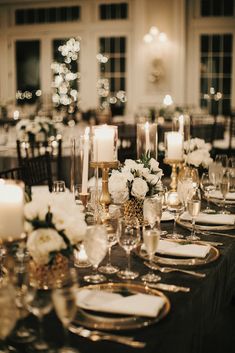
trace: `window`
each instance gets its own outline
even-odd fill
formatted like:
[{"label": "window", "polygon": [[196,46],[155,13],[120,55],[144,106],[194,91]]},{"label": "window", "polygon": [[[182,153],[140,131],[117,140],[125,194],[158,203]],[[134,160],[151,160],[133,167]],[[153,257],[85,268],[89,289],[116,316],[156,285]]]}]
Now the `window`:
[{"label": "window", "polygon": [[231,109],[231,93],[232,71],[232,34],[218,35],[214,34],[212,35],[201,35],[201,60],[200,95],[200,103],[202,108],[207,108],[210,114],[229,114]]},{"label": "window", "polygon": [[55,7],[41,8],[17,9],[15,12],[15,25],[36,24],[51,23],[76,21],[80,20],[81,15],[81,11],[80,6],[73,6],[69,7]]},{"label": "window", "polygon": [[201,15],[202,17],[215,16],[233,16],[234,14],[234,0],[201,0]]},{"label": "window", "polygon": [[125,99],[126,81],[126,37],[101,37],[99,41],[101,59],[99,60],[100,64],[100,77],[101,83],[103,83],[105,87],[101,87],[99,94],[101,104],[106,102],[110,103],[111,110],[118,115],[123,114],[126,98]]},{"label": "window", "polygon": [[127,19],[128,17],[128,4],[126,3],[115,3],[111,4],[103,4],[99,5],[99,18],[102,20],[110,20]]},{"label": "window", "polygon": [[[40,43],[38,39],[33,41],[16,41],[16,61],[17,83],[17,92],[16,96],[18,104],[26,103],[34,103],[37,99],[40,94],[39,64],[40,58]],[[27,55],[24,54],[27,53]]]}]

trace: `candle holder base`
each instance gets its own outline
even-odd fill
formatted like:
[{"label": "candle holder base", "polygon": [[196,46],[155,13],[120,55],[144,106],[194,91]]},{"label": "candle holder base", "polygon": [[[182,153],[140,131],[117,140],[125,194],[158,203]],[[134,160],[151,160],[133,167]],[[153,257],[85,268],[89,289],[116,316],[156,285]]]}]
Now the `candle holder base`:
[{"label": "candle holder base", "polygon": [[91,162],[90,165],[93,168],[100,168],[102,171],[102,190],[101,195],[99,199],[100,204],[102,205],[103,211],[105,215],[105,218],[108,217],[109,213],[108,208],[111,203],[111,197],[109,193],[108,186],[109,169],[114,169],[118,168],[119,162],[120,161],[114,161],[110,162]]},{"label": "candle holder base", "polygon": [[171,181],[170,186],[172,191],[176,191],[177,189],[178,177],[178,173],[177,168],[181,166],[183,164],[183,160],[175,160],[166,158],[162,161],[166,164],[169,164],[172,168],[171,177]]}]

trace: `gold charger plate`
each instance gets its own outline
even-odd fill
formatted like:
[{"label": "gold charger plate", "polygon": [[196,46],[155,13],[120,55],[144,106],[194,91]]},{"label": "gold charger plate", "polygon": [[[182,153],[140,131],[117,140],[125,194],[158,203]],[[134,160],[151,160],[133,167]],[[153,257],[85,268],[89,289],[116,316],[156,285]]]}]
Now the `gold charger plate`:
[{"label": "gold charger plate", "polygon": [[[214,231],[221,230],[231,230],[235,229],[235,224],[233,225],[229,225],[223,224],[225,225],[205,224],[200,224],[196,223],[195,225],[195,229],[196,231],[200,230],[205,231],[211,231],[216,230]],[[175,222],[181,226],[190,230],[192,229],[192,224],[190,221],[182,220],[179,219]]]},{"label": "gold charger plate", "polygon": [[152,295],[161,297],[164,301],[164,306],[156,317],[152,318],[140,316],[131,315],[115,314],[99,312],[83,309],[78,307],[77,313],[75,318],[73,322],[76,325],[81,325],[87,328],[94,329],[98,329],[102,330],[113,331],[130,330],[137,329],[148,326],[154,324],[164,318],[168,313],[170,309],[170,302],[168,298],[162,292],[155,289],[150,288],[143,285],[124,283],[104,283],[106,284],[95,285],[91,285],[83,287],[82,288],[98,290],[103,290],[111,292],[122,293],[125,295],[140,293]]},{"label": "gold charger plate", "polygon": [[[174,265],[179,266],[177,265],[184,266],[194,266],[205,265],[214,261],[217,260],[220,254],[218,249],[215,247],[208,244],[210,247],[210,249],[208,253],[205,258],[189,257],[184,257],[174,256],[159,254],[155,255],[153,261],[159,264],[169,266]],[[144,249],[142,249],[140,244],[140,246],[136,248],[135,253],[140,257],[145,260],[146,260],[150,259],[147,253]],[[179,240],[167,239],[167,241],[171,241],[180,243],[185,244],[190,244],[190,241],[184,240]],[[205,244],[205,242],[201,243],[198,241],[196,242],[192,242],[192,244],[206,245]]]}]

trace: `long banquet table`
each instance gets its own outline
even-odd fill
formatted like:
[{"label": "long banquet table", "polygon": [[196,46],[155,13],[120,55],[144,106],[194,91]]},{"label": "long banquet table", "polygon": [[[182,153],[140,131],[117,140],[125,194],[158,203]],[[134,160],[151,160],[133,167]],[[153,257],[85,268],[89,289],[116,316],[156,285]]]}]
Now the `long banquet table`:
[{"label": "long banquet table", "polygon": [[[213,326],[221,311],[229,304],[234,293],[235,285],[235,235],[234,231],[227,231],[227,234],[234,235],[234,239],[229,237],[212,235],[200,237],[204,240],[208,240],[221,242],[224,244],[219,247],[220,253],[219,257],[215,262],[195,268],[206,274],[206,277],[201,279],[186,274],[176,273],[161,274],[162,282],[191,287],[190,293],[177,292],[179,293],[164,292],[169,298],[171,305],[170,313],[160,321],[153,325],[133,331],[128,331],[122,332],[122,334],[133,335],[135,339],[146,342],[146,347],[142,349],[134,349],[120,344],[105,341],[101,342],[92,342],[87,339],[79,337],[73,334],[70,335],[72,345],[77,348],[82,353],[112,352],[113,353],[131,353],[135,351],[139,351],[145,353],[196,353],[205,352],[203,349],[203,341],[207,333],[213,330]],[[53,310],[49,315],[44,318],[45,331],[46,339],[51,342],[57,347],[63,345],[63,335],[61,325]],[[123,250],[117,244],[113,249],[113,263],[121,267],[126,267],[126,256]],[[142,259],[134,255],[132,258],[132,268],[143,274],[149,270],[144,266]],[[78,274],[81,287],[86,284],[83,281],[83,276],[91,269],[79,269]],[[37,322],[34,317],[30,316],[25,320],[28,325],[37,326]],[[162,222],[162,229],[172,230],[172,222]],[[108,277],[109,281],[120,282],[116,275],[113,275]],[[190,233],[188,230],[177,226],[179,231],[186,235]],[[27,352],[27,345],[18,347],[20,352]]]}]

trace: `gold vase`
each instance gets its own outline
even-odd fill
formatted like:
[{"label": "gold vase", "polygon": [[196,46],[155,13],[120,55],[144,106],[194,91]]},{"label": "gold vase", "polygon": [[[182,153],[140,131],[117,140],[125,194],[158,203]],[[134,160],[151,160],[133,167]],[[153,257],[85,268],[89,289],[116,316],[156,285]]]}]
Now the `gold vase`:
[{"label": "gold vase", "polygon": [[61,287],[68,277],[69,271],[69,259],[61,254],[57,254],[54,259],[52,264],[48,265],[40,265],[35,263],[32,259],[29,264],[30,284],[34,287],[41,289],[52,289]]},{"label": "gold vase", "polygon": [[130,222],[134,219],[132,218],[137,218],[139,222],[140,225],[143,225],[144,221],[143,216],[143,206],[144,200],[135,199],[135,198],[125,202],[123,205],[123,209],[124,217],[126,221],[132,223]]}]

